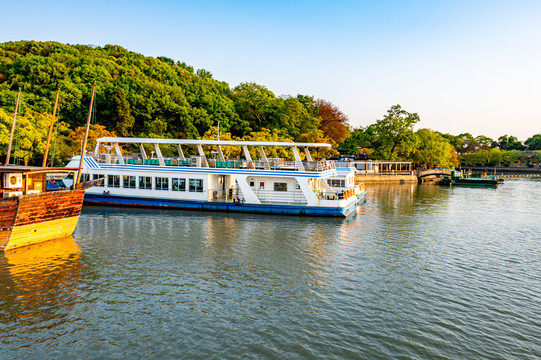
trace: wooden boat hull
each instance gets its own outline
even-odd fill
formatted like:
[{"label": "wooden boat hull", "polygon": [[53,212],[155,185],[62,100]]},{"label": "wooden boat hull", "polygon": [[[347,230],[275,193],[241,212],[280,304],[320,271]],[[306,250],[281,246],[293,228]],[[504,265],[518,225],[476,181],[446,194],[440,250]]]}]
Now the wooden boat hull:
[{"label": "wooden boat hull", "polygon": [[82,189],[38,193],[3,199],[0,200],[0,252],[53,239],[71,235],[75,228],[80,214],[85,192],[86,191]]}]

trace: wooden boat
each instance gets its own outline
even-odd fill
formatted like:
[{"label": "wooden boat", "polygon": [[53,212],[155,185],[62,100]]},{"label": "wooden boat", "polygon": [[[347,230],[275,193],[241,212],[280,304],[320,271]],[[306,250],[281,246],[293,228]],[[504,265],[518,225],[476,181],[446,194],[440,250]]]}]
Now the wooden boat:
[{"label": "wooden boat", "polygon": [[47,177],[59,173],[65,175],[70,172],[75,172],[79,168],[52,168],[8,166],[0,168],[1,187],[0,192],[0,252],[53,239],[72,235],[80,215],[84,197],[85,190],[94,183],[87,183],[73,190],[47,190]]},{"label": "wooden boat", "polygon": [[[6,165],[0,167],[0,252],[49,240],[72,235],[79,218],[86,189],[100,182],[100,180],[80,183],[80,167],[65,167],[57,168],[45,167],[46,161],[46,155],[42,167],[12,166],[9,163],[20,93],[19,89],[6,158]],[[61,179],[70,173],[77,174],[74,186],[70,189],[60,189],[56,187],[48,186],[49,177],[53,183],[56,174],[60,174]],[[88,137],[88,131],[96,84],[94,83],[89,112],[82,149],[85,149]],[[84,159],[84,150],[80,157],[82,163]],[[47,142],[47,149],[50,141],[51,130]],[[51,124],[54,122],[54,115]]]}]

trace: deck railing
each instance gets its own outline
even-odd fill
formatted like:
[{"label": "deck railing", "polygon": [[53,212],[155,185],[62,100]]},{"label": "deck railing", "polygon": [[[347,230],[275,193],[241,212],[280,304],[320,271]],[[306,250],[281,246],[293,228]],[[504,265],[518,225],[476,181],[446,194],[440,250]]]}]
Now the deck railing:
[{"label": "deck railing", "polygon": [[289,205],[298,204],[306,204],[307,202],[305,197],[301,190],[276,191],[270,190],[257,189],[253,191],[262,204],[285,204]]},{"label": "deck railing", "polygon": [[[275,170],[286,171],[312,171],[319,172],[335,169],[335,161],[307,161],[303,162],[289,161],[282,159],[254,160],[250,161],[235,159],[228,159],[221,161],[214,159],[207,159],[208,168],[235,169]],[[144,159],[141,157],[127,156],[123,156],[121,161],[119,156],[111,154],[100,154],[95,155],[91,154],[97,163],[112,164],[119,164],[123,161],[127,165],[141,165],[160,166],[160,162],[166,166],[189,167],[204,167],[204,162],[202,157],[196,156],[184,159],[176,158],[158,158]]]}]

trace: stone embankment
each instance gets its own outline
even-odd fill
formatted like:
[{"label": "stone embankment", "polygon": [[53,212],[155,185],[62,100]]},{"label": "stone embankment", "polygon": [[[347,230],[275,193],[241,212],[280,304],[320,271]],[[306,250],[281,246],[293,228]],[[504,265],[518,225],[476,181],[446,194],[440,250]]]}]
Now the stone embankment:
[{"label": "stone embankment", "polygon": [[418,180],[416,175],[408,174],[410,175],[400,174],[357,174],[355,177],[356,184],[362,183],[366,184],[375,183],[417,183]]}]

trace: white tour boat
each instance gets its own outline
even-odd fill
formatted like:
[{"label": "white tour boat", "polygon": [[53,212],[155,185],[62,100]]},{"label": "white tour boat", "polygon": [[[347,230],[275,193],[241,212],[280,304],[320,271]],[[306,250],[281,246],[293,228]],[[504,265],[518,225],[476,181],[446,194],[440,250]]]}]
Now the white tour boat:
[{"label": "white tour boat", "polygon": [[[345,217],[353,213],[364,200],[365,193],[364,186],[355,185],[355,168],[346,163],[331,161],[313,161],[309,148],[329,148],[329,144],[313,143],[163,139],[103,137],[97,140],[95,151],[85,158],[82,170],[83,180],[105,178],[102,184],[87,190],[84,199],[86,203],[118,206],[151,207],[276,214]],[[292,161],[267,157],[265,149],[270,147],[290,148],[294,156]],[[222,150],[230,145],[243,150],[244,158],[226,158]],[[136,149],[137,153],[127,155],[122,153],[121,147]],[[166,158],[161,152],[166,148],[170,153],[173,148],[176,156]],[[252,158],[249,148],[255,147],[259,153],[258,159]],[[206,156],[203,147],[212,148],[213,160]],[[67,166],[78,166],[79,157],[75,156]],[[189,148],[196,154],[188,157],[183,154]],[[300,156],[298,148],[303,148],[305,155],[304,162]],[[149,148],[153,149],[150,157],[146,154]]]}]

